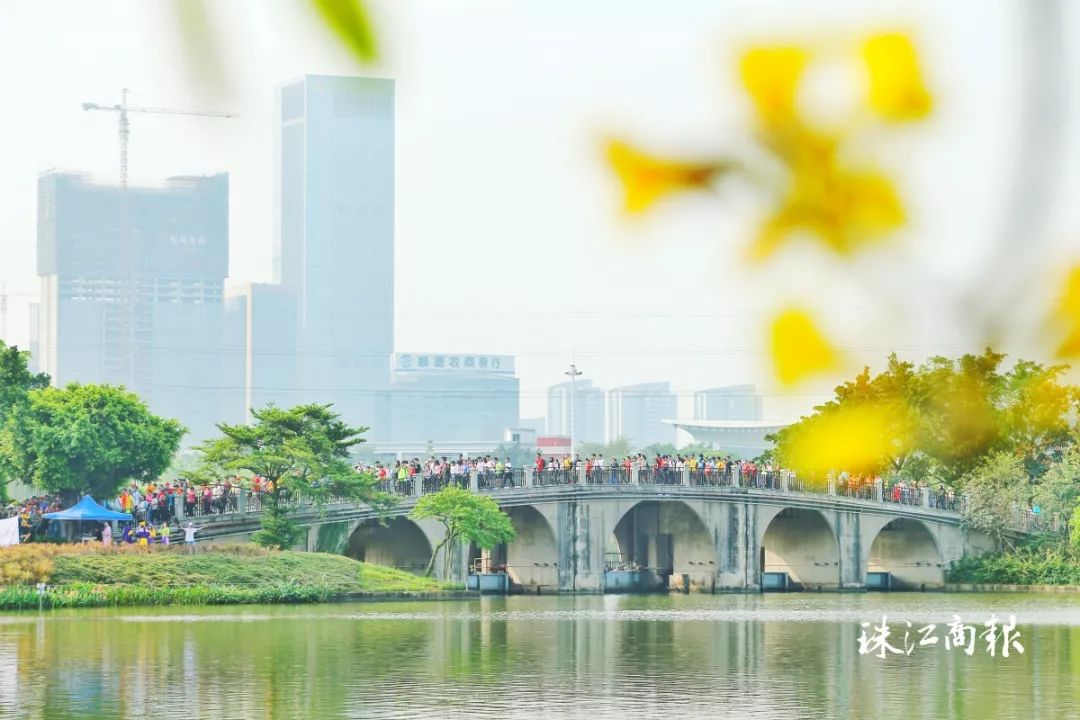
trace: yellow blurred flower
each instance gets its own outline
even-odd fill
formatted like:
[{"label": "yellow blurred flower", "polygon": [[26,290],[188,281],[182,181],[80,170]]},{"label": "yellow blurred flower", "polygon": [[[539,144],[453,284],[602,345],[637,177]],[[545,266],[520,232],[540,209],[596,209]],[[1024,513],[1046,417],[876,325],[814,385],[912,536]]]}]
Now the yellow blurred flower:
[{"label": "yellow blurred flower", "polygon": [[869,84],[867,101],[871,109],[885,119],[892,121],[910,121],[924,118],[931,111],[932,99],[923,81],[916,52],[910,38],[901,33],[883,33],[871,37],[863,44],[862,53],[868,72]]},{"label": "yellow blurred flower", "polygon": [[742,81],[753,101],[758,115],[767,124],[775,124],[794,119],[796,115],[795,103],[797,90],[809,58],[808,54],[804,49],[794,46],[775,46],[751,49],[743,55],[740,64],[740,73]]},{"label": "yellow blurred flower", "polygon": [[664,159],[648,155],[621,141],[611,141],[607,149],[608,159],[622,183],[625,194],[624,207],[628,213],[640,213],[646,211],[656,202],[664,197],[681,191],[708,189],[718,174],[729,168],[728,164],[715,162],[686,162]]},{"label": "yellow blurred flower", "polygon": [[817,327],[810,315],[801,310],[793,308],[784,311],[774,319],[771,330],[770,349],[779,382],[786,386],[794,385],[809,376],[837,368],[839,364],[837,353]]},{"label": "yellow blurred flower", "polygon": [[868,404],[837,408],[814,417],[795,433],[785,447],[783,462],[797,472],[815,474],[820,477],[831,471],[836,472],[846,471],[852,474],[874,475],[880,472],[897,443],[888,405]]},{"label": "yellow blurred flower", "polygon": [[1057,349],[1057,356],[1064,358],[1080,357],[1080,266],[1076,266],[1070,271],[1054,311],[1055,318],[1065,329],[1066,336]]},{"label": "yellow blurred flower", "polygon": [[902,226],[905,220],[904,210],[891,181],[885,175],[870,171],[854,171],[841,167],[838,161],[838,145],[836,141],[804,130],[786,134],[786,147],[778,144],[778,150],[789,164],[790,177],[788,190],[776,211],[765,222],[749,249],[751,258],[758,261],[767,258],[786,240],[800,231],[810,234],[836,253],[849,254],[865,245],[881,240],[884,236]]}]

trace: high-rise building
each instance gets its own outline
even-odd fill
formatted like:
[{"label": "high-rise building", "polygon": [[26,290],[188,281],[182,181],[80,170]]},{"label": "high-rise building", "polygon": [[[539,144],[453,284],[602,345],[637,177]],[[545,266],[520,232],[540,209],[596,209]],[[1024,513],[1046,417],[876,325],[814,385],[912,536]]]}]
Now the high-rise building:
[{"label": "high-rise building", "polygon": [[252,283],[243,287],[242,293],[228,300],[236,303],[238,310],[244,317],[244,343],[245,377],[244,407],[247,412],[246,420],[251,421],[250,411],[273,404],[284,409],[298,403],[297,390],[298,375],[296,326],[297,316],[295,297],[280,284]]},{"label": "high-rise building", "polygon": [[184,443],[200,442],[213,434],[215,422],[240,420],[243,362],[241,328],[223,307],[223,285],[228,273],[228,177],[224,173],[205,177],[176,177],[157,187],[120,186],[95,182],[82,175],[48,172],[39,178],[38,239],[38,272],[41,282],[38,334],[39,366],[58,386],[74,381],[120,384],[140,395],[155,413],[181,420],[191,430]]},{"label": "high-rise building", "polygon": [[[594,387],[590,380],[576,380],[574,384],[574,438],[576,442],[604,442],[604,393],[602,389]],[[554,436],[570,436],[571,414],[570,408],[571,382],[565,382],[549,387],[546,434]]]},{"label": "high-rise building", "polygon": [[372,427],[372,436],[381,436],[384,425],[377,416],[380,402],[384,402],[390,379],[390,358],[393,348],[394,280],[394,84],[393,80],[352,77],[305,76],[280,88],[277,106],[279,123],[276,198],[278,228],[274,257],[275,278],[295,298],[296,401],[332,402],[348,423]]},{"label": "high-rise building", "polygon": [[720,387],[694,392],[694,420],[760,420],[762,412],[762,401],[753,384],[742,384]]},{"label": "high-rise building", "polygon": [[519,414],[519,382],[514,373],[514,357],[501,355],[399,353],[394,356],[393,386],[390,398],[388,434],[395,444],[431,442],[436,449],[447,447],[448,442],[469,441],[486,450],[492,449],[504,440],[507,429],[517,427]]},{"label": "high-rise building", "polygon": [[607,438],[609,442],[621,438],[627,439],[633,447],[638,448],[657,443],[673,443],[676,436],[672,427],[663,420],[677,417],[677,400],[666,381],[625,386],[608,391],[607,425]]}]

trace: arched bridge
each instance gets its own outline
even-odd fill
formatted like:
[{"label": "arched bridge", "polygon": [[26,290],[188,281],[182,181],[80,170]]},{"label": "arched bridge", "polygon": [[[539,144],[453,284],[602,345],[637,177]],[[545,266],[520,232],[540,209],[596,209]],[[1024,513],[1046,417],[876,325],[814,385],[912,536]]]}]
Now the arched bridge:
[{"label": "arched bridge", "polygon": [[[820,590],[863,589],[887,576],[897,589],[942,587],[947,566],[967,554],[991,550],[991,539],[962,528],[958,511],[943,508],[925,492],[905,494],[901,503],[871,485],[857,497],[840,493],[832,486],[811,489],[786,472],[766,479],[712,478],[683,471],[662,476],[645,470],[587,478],[584,473],[536,473],[518,470],[513,477],[456,479],[477,492],[489,493],[510,516],[518,537],[483,558],[496,566],[505,566],[517,588],[527,592],[602,592],[622,589],[667,587],[708,592],[757,590],[769,582],[789,581],[792,587]],[[297,509],[296,518],[309,529],[301,549],[342,553],[369,562],[422,572],[442,536],[442,526],[432,520],[416,522],[407,517],[419,494],[436,490],[438,482],[418,478],[386,488],[401,495],[399,505],[380,519],[369,507],[344,503]],[[238,511],[199,519],[203,537],[245,539],[258,525],[257,498],[241,494]],[[450,579],[461,580],[481,553],[476,548],[459,547],[454,548]]]}]

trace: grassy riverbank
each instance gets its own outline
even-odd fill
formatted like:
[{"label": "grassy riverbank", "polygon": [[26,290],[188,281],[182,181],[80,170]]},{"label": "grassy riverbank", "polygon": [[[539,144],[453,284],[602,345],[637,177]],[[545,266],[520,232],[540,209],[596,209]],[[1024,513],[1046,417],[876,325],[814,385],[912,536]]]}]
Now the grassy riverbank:
[{"label": "grassy riverbank", "polygon": [[34,582],[49,584],[43,600],[44,607],[85,607],[131,605],[186,605],[325,602],[350,594],[429,594],[453,590],[452,586],[389,568],[366,564],[338,555],[261,550],[252,546],[228,546],[201,548],[198,554],[186,555],[182,548],[152,549],[126,547],[108,550],[99,546],[28,545],[0,550],[0,609],[38,608],[39,600]]}]

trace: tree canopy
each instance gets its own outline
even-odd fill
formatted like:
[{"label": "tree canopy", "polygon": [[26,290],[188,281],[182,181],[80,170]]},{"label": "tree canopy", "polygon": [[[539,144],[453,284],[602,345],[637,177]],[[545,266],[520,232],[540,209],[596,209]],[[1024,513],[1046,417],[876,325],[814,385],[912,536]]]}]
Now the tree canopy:
[{"label": "tree canopy", "polygon": [[1033,476],[1043,473],[1074,441],[1072,421],[1080,396],[1076,388],[1061,382],[1066,366],[1049,367],[1021,359],[1008,370],[1001,369],[1006,356],[988,349],[979,355],[967,354],[955,360],[937,356],[918,366],[890,355],[885,371],[873,376],[867,367],[855,378],[835,388],[835,398],[775,435],[777,460],[789,467],[821,476],[831,470],[875,474],[895,474],[959,484],[992,454],[1001,451],[1016,454]]},{"label": "tree canopy", "polygon": [[47,387],[31,389],[24,402],[16,402],[0,434],[0,453],[7,471],[48,492],[59,493],[69,500],[77,499],[81,492],[100,498],[112,497],[127,480],[147,481],[155,478],[168,467],[185,431],[177,421],[154,416],[136,395],[118,387],[102,385],[82,385],[74,383],[64,388]]},{"label": "tree canopy", "polygon": [[30,391],[47,387],[50,383],[50,377],[45,373],[32,373],[29,369],[29,352],[21,351],[15,346],[8,346],[0,339],[0,425],[8,417],[15,406],[26,402]]},{"label": "tree canopy", "polygon": [[368,428],[348,426],[329,404],[307,404],[285,409],[271,405],[253,412],[253,424],[218,424],[222,436],[197,447],[203,458],[198,467],[186,476],[200,482],[209,482],[226,475],[259,476],[273,484],[266,497],[261,530],[252,538],[261,545],[289,548],[298,540],[300,530],[288,517],[291,508],[285,500],[305,498],[319,507],[331,498],[343,498],[383,508],[392,503],[391,497],[377,490],[377,477],[356,471],[350,461],[350,450],[364,441],[363,434]]},{"label": "tree canopy", "polygon": [[435,493],[419,497],[409,516],[417,520],[433,517],[444,526],[445,533],[443,538],[434,549],[426,573],[430,575],[439,552],[443,550],[445,575],[449,576],[450,550],[459,539],[489,550],[498,544],[510,541],[517,535],[509,517],[490,496],[476,495],[456,485],[450,485]]},{"label": "tree canopy", "polygon": [[[29,400],[29,393],[33,390],[48,387],[51,378],[45,373],[32,373],[29,369],[29,353],[20,350],[15,346],[8,346],[0,339],[0,443],[3,443],[4,429],[15,408],[26,404]],[[12,463],[14,459],[0,449],[0,499],[6,498],[7,484],[13,480],[26,478],[25,468],[19,468]]]},{"label": "tree canopy", "polygon": [[965,526],[985,534],[994,539],[999,549],[1003,549],[1009,542],[1010,535],[1016,524],[1018,510],[1025,507],[1031,491],[1030,480],[1020,458],[1010,453],[997,452],[986,459],[968,478],[965,486],[966,504],[963,514],[963,522]]},{"label": "tree canopy", "polygon": [[628,456],[632,454],[632,447],[630,441],[624,437],[619,437],[608,443],[586,442],[578,443],[575,449],[575,454],[581,457],[587,457],[591,455],[600,456],[611,458],[616,457],[620,458]]}]

